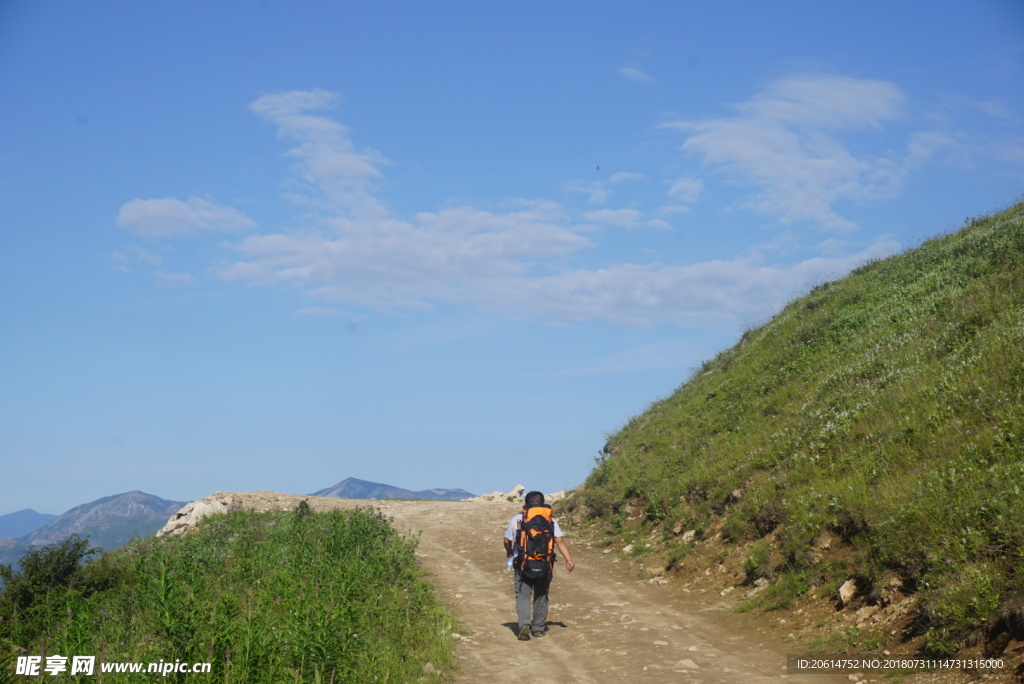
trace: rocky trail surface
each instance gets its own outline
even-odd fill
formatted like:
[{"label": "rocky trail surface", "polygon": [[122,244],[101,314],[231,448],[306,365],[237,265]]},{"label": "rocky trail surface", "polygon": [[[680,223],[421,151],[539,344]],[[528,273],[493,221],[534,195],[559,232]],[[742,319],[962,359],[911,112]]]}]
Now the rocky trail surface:
[{"label": "rocky trail surface", "polygon": [[[796,678],[804,682],[850,682],[847,676],[786,676],[783,645],[771,642],[749,625],[750,619],[727,611],[724,607],[689,599],[673,586],[654,584],[638,579],[636,571],[597,548],[572,540],[566,531],[576,569],[568,574],[560,561],[552,587],[548,636],[521,643],[515,638],[516,619],[511,575],[505,572],[501,541],[506,525],[520,506],[508,503],[383,501],[375,503],[402,528],[422,533],[419,555],[425,567],[436,575],[435,583],[456,609],[465,635],[459,637],[458,654],[462,670],[458,682],[520,682],[528,671],[530,680],[541,682],[765,682]],[[466,530],[461,541],[453,547],[450,542],[453,523]]]},{"label": "rocky trail surface", "polygon": [[[786,674],[786,653],[798,653],[800,647],[782,642],[782,635],[751,616],[737,613],[717,593],[690,595],[676,582],[641,580],[636,568],[607,550],[572,537],[571,528],[565,532],[577,568],[569,574],[560,560],[552,586],[548,636],[518,642],[512,576],[505,572],[502,539],[508,521],[521,505],[504,501],[356,500],[314,497],[267,492],[219,493],[188,505],[169,522],[161,534],[182,532],[204,515],[242,507],[254,510],[293,509],[304,499],[315,511],[371,506],[384,511],[400,531],[421,535],[417,553],[443,598],[455,608],[460,625],[451,638],[456,639],[460,669],[455,682],[573,682],[603,684],[614,682],[748,683],[790,681],[801,684],[893,681],[882,674]],[[917,674],[896,680],[900,682],[958,684],[980,679],[964,673]],[[980,680],[1002,682],[1015,679],[985,674]],[[453,529],[462,530],[461,536],[453,537]]]}]

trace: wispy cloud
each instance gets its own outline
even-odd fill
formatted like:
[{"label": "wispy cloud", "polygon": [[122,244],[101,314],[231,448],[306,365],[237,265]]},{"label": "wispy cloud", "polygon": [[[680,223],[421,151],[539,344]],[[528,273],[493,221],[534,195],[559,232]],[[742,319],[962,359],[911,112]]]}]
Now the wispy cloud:
[{"label": "wispy cloud", "polygon": [[809,220],[828,230],[849,230],[856,226],[834,208],[841,201],[864,201],[890,196],[898,189],[907,172],[904,159],[854,154],[839,139],[845,131],[876,129],[903,116],[904,96],[893,83],[831,75],[802,75],[776,81],[748,101],[735,106],[737,114],[726,118],[693,121],[681,120],[666,125],[683,131],[687,136],[682,149],[701,158],[704,164],[736,183],[752,185],[758,190],[745,206],[778,217],[784,224]]},{"label": "wispy cloud", "polygon": [[655,79],[640,69],[633,67],[622,67],[618,69],[618,73],[622,76],[632,81],[648,84],[656,83],[656,79]]},{"label": "wispy cloud", "polygon": [[793,265],[766,265],[755,257],[732,260],[714,260],[687,265],[623,264],[604,269],[590,270],[581,269],[520,281],[503,291],[491,292],[484,306],[499,313],[538,316],[565,322],[601,321],[620,326],[647,326],[665,322],[701,327],[725,326],[756,323],[811,286],[839,277],[866,261],[891,255],[901,246],[887,237],[855,253],[833,258],[810,258]]},{"label": "wispy cloud", "polygon": [[659,219],[647,219],[642,211],[634,209],[604,209],[585,213],[584,217],[589,221],[614,226],[631,230],[643,227],[670,228],[669,224]]},{"label": "wispy cloud", "polygon": [[667,194],[677,201],[687,205],[693,204],[700,196],[703,192],[705,187],[704,181],[700,179],[688,178],[679,178],[671,183]]},{"label": "wispy cloud", "polygon": [[[511,201],[503,212],[462,206],[418,213],[409,218],[395,217],[378,197],[376,187],[387,159],[373,150],[357,150],[346,129],[323,112],[335,106],[336,99],[324,90],[266,95],[249,108],[275,125],[280,139],[290,143],[285,155],[293,161],[283,194],[299,209],[291,229],[251,234],[227,246],[235,255],[215,271],[224,281],[296,287],[327,305],[297,309],[296,316],[336,317],[334,304],[382,309],[429,309],[443,303],[467,303],[491,314],[563,324],[598,321],[620,326],[653,325],[662,322],[712,327],[762,317],[811,284],[837,276],[866,259],[891,252],[896,246],[884,241],[846,255],[830,244],[831,257],[805,260],[797,264],[767,263],[762,252],[691,264],[619,263],[598,269],[577,266],[603,234],[594,230],[595,224],[628,229],[670,226],[636,208],[605,208],[577,213],[553,201]],[[118,222],[133,232],[157,236],[172,236],[199,230],[244,230],[255,224],[239,212],[194,197],[187,200],[134,200],[123,207]],[[694,202],[704,191],[703,180],[683,176],[669,183],[668,195],[679,202]],[[612,185],[647,179],[639,174],[623,172],[606,182]],[[607,186],[581,184],[566,188],[594,195]],[[186,278],[165,271],[166,284],[188,282]],[[702,124],[710,136],[712,124]],[[142,259],[136,252],[124,258]]]},{"label": "wispy cloud", "polygon": [[597,181],[589,182],[575,179],[567,181],[562,185],[562,189],[567,192],[586,195],[590,204],[604,204],[608,201],[609,193],[607,189],[603,183]]},{"label": "wispy cloud", "polygon": [[562,184],[562,191],[586,195],[590,204],[604,204],[608,202],[613,190],[608,186],[620,186],[627,183],[633,183],[646,181],[647,177],[641,174],[633,172],[616,172],[608,180],[586,181],[578,179],[570,179]]},{"label": "wispy cloud", "polygon": [[567,226],[559,207],[543,204],[501,214],[464,207],[417,215],[414,221],[387,219],[354,223],[350,219],[322,219],[338,229],[332,233],[306,231],[300,234],[275,234],[249,237],[237,246],[244,259],[221,269],[221,276],[227,280],[266,283],[287,283],[313,288],[311,293],[337,301],[352,302],[382,308],[392,307],[430,308],[436,300],[474,301],[486,283],[499,279],[525,278],[533,262],[573,253],[592,244]]},{"label": "wispy cloud", "polygon": [[280,138],[296,143],[286,154],[296,160],[288,198],[297,203],[307,203],[334,211],[342,209],[352,218],[380,217],[388,213],[373,194],[374,182],[382,176],[379,166],[389,163],[383,155],[372,149],[357,151],[349,138],[346,127],[327,117],[312,113],[334,108],[338,98],[327,90],[315,89],[308,91],[296,91],[266,95],[250,104],[249,109],[277,126]]},{"label": "wispy cloud", "polygon": [[154,267],[161,265],[162,259],[159,255],[152,251],[143,248],[134,244],[130,244],[125,250],[112,253],[111,257],[118,265],[119,269],[127,271],[131,270],[134,265],[141,264]]},{"label": "wispy cloud", "polygon": [[118,225],[144,237],[171,237],[199,231],[230,232],[239,232],[253,229],[257,225],[243,213],[230,207],[220,206],[201,198],[193,196],[185,201],[174,198],[146,199],[135,199],[121,206],[116,220]]}]

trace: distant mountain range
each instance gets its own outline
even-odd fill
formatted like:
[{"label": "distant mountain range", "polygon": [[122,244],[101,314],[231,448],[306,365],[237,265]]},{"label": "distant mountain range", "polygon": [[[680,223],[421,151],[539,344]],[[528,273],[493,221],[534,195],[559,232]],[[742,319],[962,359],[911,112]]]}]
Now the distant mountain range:
[{"label": "distant mountain range", "polygon": [[[137,490],[103,498],[73,508],[59,516],[50,516],[50,520],[38,528],[16,538],[0,538],[0,563],[9,564],[15,562],[25,551],[33,546],[61,543],[73,534],[89,538],[92,545],[108,550],[120,547],[127,543],[134,537],[146,538],[154,535],[166,522],[170,516],[184,506],[185,502],[169,501]],[[22,512],[2,517],[17,516]]]},{"label": "distant mountain range", "polygon": [[[188,502],[166,500],[137,490],[103,498],[75,507],[60,515],[40,514],[30,508],[0,516],[0,564],[13,564],[29,549],[36,546],[60,543],[73,534],[89,538],[92,545],[111,550],[124,545],[134,537],[146,538],[152,536],[167,523],[168,519]],[[314,492],[311,496],[362,499],[412,499],[457,500],[476,496],[462,489],[436,489],[413,491],[389,485],[348,478],[331,487]]]},{"label": "distant mountain range", "polygon": [[0,538],[6,537],[15,539],[32,532],[59,516],[52,514],[43,514],[30,509],[25,509],[12,513],[0,515]]},{"label": "distant mountain range", "polygon": [[333,486],[310,494],[312,496],[335,498],[368,499],[419,499],[442,500],[459,500],[476,496],[464,489],[434,489],[418,491],[413,491],[389,485],[361,480],[354,478],[348,478]]}]

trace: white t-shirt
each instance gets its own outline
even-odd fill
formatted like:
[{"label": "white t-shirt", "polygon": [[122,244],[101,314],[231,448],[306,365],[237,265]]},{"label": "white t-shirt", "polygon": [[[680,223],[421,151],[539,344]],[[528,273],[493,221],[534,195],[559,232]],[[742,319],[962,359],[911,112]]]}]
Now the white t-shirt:
[{"label": "white t-shirt", "polygon": [[[523,520],[523,513],[518,513],[510,520],[505,533],[505,538],[511,541],[515,542],[517,529],[519,522]],[[556,519],[552,518],[554,538],[559,538],[563,536],[559,525]]]}]

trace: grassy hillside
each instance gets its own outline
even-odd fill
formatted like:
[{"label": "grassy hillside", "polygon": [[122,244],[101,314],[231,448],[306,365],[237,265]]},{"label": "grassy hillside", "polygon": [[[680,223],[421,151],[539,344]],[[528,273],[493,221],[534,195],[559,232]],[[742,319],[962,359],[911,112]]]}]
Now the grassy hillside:
[{"label": "grassy hillside", "polygon": [[[77,565],[88,544],[74,538],[60,545],[38,549],[22,559],[22,571],[8,574],[7,588],[0,596],[0,682],[14,673],[11,655],[97,655],[96,677],[102,662],[210,662],[210,674],[169,675],[168,679],[195,682],[380,682],[435,681],[452,662],[451,618],[435,599],[431,585],[422,581],[414,554],[416,540],[402,538],[379,512],[367,509],[314,513],[301,506],[298,512],[252,513],[239,511],[206,519],[197,531],[181,537],[150,540],[113,552],[83,566]],[[130,674],[104,674],[108,681],[133,681]]]},{"label": "grassy hillside", "polygon": [[[833,590],[854,576],[868,597],[876,596],[883,579],[920,598],[916,628],[931,651],[949,653],[977,640],[1024,626],[1024,203],[1001,213],[972,221],[956,233],[930,240],[912,251],[869,264],[794,301],[768,323],[744,334],[738,344],[706,363],[669,398],[656,402],[609,439],[601,460],[571,504],[579,517],[597,520],[613,532],[630,523],[659,536],[670,568],[694,550],[683,530],[696,530],[696,540],[713,533],[745,550],[748,579],[769,578],[774,582],[765,605],[780,605],[809,588]],[[845,552],[817,553],[823,533],[840,539]]]}]

